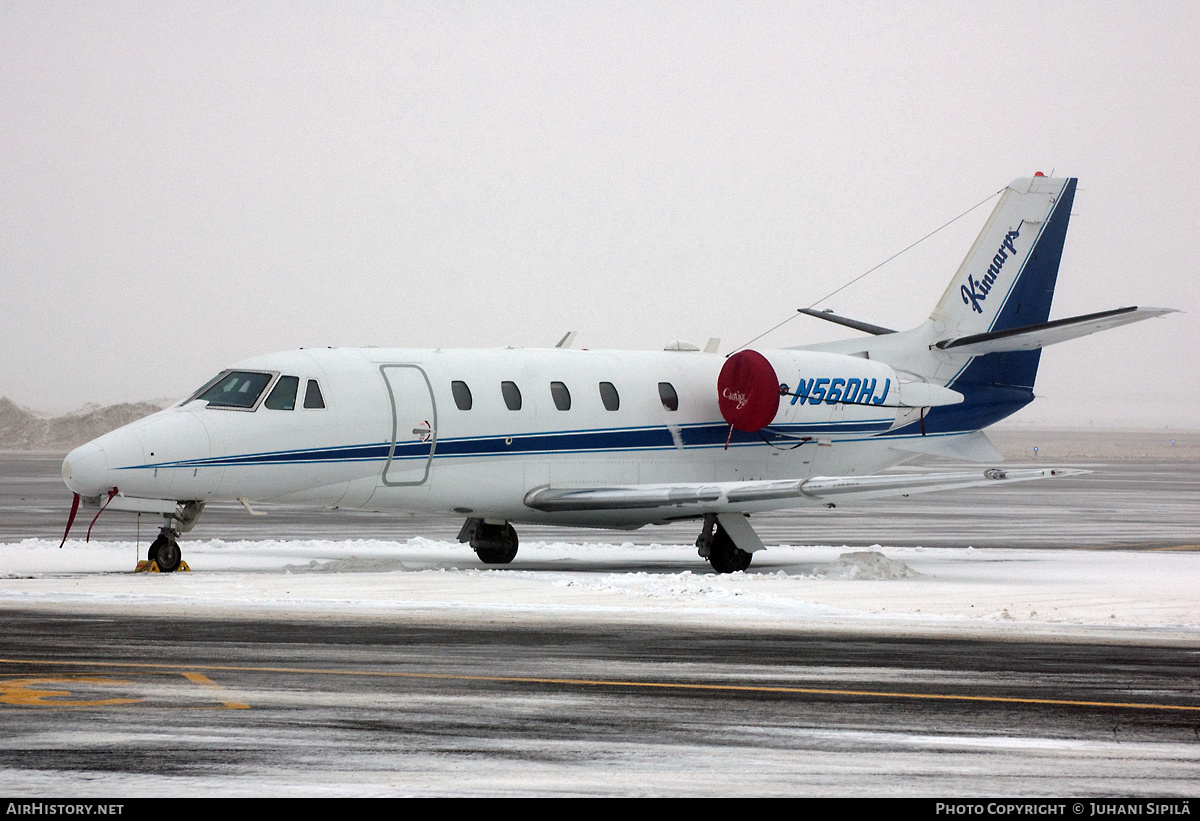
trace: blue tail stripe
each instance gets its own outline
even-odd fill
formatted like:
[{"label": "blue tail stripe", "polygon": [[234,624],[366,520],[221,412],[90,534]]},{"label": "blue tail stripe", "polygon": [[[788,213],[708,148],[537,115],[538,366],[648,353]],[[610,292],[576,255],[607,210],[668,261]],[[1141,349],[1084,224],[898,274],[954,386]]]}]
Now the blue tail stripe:
[{"label": "blue tail stripe", "polygon": [[[1041,354],[1040,349],[1027,351],[999,352],[974,357],[947,385],[964,395],[964,403],[931,408],[925,416],[923,428],[919,421],[893,431],[893,435],[927,434],[978,430],[1015,413],[1034,399],[1033,389]],[[1042,323],[1048,321],[1077,182],[1076,178],[1069,178],[1066,183],[1022,268],[988,331],[998,331]]]}]

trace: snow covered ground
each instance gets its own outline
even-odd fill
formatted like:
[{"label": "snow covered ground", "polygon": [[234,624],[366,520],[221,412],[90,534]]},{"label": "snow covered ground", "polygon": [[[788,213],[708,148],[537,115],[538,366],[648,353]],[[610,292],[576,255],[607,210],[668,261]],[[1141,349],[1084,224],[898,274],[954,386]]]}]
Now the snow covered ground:
[{"label": "snow covered ground", "polygon": [[689,545],[525,543],[514,563],[501,569],[482,565],[465,545],[416,537],[406,542],[374,540],[186,541],[183,554],[192,572],[132,575],[140,550],[133,542],[69,542],[60,550],[55,540],[31,539],[0,545],[0,607],[140,611],[167,608],[176,613],[267,616],[382,615],[402,611],[449,619],[482,613],[517,621],[525,617],[682,623],[710,623],[715,612],[726,625],[973,635],[1073,636],[1191,643],[1200,637],[1200,552],[1189,550],[1081,550],[882,547],[864,550],[834,546],[778,546],[758,554],[750,571],[726,576],[714,574]]},{"label": "snow covered ground", "polygon": [[[667,733],[629,743],[587,730],[594,713],[618,709],[584,691],[513,693],[458,691],[441,696],[397,690],[334,693],[337,683],[321,680],[318,695],[296,689],[306,720],[264,684],[247,684],[257,709],[235,716],[207,710],[172,714],[173,725],[163,728],[159,709],[110,713],[20,712],[6,716],[10,748],[47,763],[0,768],[0,787],[21,795],[637,795],[1047,795],[1074,794],[1185,795],[1196,782],[1197,748],[1187,727],[1140,731],[1133,727],[1096,730],[1091,713],[1072,711],[1065,719],[1045,710],[984,720],[975,714],[886,722],[890,707],[848,703],[830,715],[804,718],[804,702],[791,703],[769,730],[736,718],[715,728],[706,707],[703,737]],[[686,545],[580,544],[529,541],[506,569],[483,567],[465,545],[417,537],[408,541],[352,540],[227,541],[188,539],[183,548],[191,573],[132,574],[144,543],[32,540],[0,544],[0,611],[28,610],[300,619],[540,624],[698,625],[913,636],[999,637],[1195,646],[1200,635],[1200,552],[1189,550],[1088,550],[806,546],[769,547],[746,573],[718,576]],[[352,707],[364,698],[374,716],[381,704],[412,734],[372,733]],[[164,753],[159,747],[189,756],[171,776],[139,777],[136,763]],[[131,672],[140,698],[166,698],[159,689],[195,684]],[[474,728],[466,736],[418,731],[433,720]],[[532,715],[550,716],[547,739],[517,729]],[[671,708],[669,724],[696,720],[691,703]]]}]

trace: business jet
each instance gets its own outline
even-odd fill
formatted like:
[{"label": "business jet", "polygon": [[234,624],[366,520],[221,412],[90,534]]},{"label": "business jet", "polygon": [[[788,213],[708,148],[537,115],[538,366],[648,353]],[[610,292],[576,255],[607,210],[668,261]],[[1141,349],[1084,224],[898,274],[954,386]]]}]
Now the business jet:
[{"label": "business jet", "polygon": [[250,358],[221,373],[179,404],[75,448],[63,462],[63,477],[74,496],[71,521],[80,506],[163,515],[164,523],[147,556],[167,573],[181,566],[180,535],[192,529],[207,504],[238,501],[253,513],[255,505],[275,503],[382,511],[426,511],[466,519],[458,537],[486,564],[509,564],[519,551],[515,523],[631,529],[654,523],[695,520],[698,552],[721,574],[745,570],[763,545],[749,519],[758,512],[904,494],[1051,478],[1081,471],[1044,469],[880,473],[921,454],[985,463],[1002,459],[981,430],[1030,403],[1042,346],[1168,313],[1170,309],[1130,307],[1054,320],[1049,315],[1077,180],[1039,175],[1011,182],[927,321],[903,333],[823,312],[807,312],[865,333],[857,338],[783,349],[744,349],[726,357],[682,343],[661,351],[613,351],[561,348],[480,350],[355,348],[305,349]]}]

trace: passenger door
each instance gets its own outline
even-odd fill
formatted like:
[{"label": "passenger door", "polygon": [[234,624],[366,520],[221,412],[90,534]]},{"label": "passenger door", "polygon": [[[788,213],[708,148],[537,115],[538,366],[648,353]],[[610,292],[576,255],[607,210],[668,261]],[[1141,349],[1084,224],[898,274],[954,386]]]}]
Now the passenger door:
[{"label": "passenger door", "polygon": [[387,386],[391,405],[392,427],[391,446],[381,479],[385,486],[414,486],[423,484],[428,480],[437,440],[437,414],[431,384],[425,371],[416,364],[386,364],[379,367]]}]

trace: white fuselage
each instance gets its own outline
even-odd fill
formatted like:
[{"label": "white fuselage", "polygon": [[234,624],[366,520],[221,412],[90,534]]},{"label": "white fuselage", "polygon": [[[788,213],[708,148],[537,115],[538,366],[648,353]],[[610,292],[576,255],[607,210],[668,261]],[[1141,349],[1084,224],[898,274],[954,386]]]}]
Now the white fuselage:
[{"label": "white fuselage", "polygon": [[[252,409],[216,407],[195,398],[106,435],[70,453],[63,469],[69,487],[90,498],[118,488],[122,496],[169,500],[273,502],[379,510],[416,510],[496,520],[631,527],[697,512],[652,510],[541,512],[524,503],[529,491],[546,486],[584,487],[806,478],[815,475],[868,475],[912,457],[891,447],[886,432],[911,421],[918,410],[896,406],[900,390],[898,374],[886,364],[854,356],[794,350],[764,352],[783,384],[804,386],[805,398],[783,396],[772,424],[755,434],[731,431],[718,410],[717,379],[725,358],[695,351],[596,351],[555,349],[417,350],[365,348],[300,350],[247,359],[232,369],[270,374],[270,382]],[[272,409],[264,399],[285,375],[318,382],[325,407]],[[502,383],[515,385],[520,394],[520,409],[510,409]],[[793,498],[786,504],[761,502],[736,508],[744,512],[798,504]],[[560,410],[566,388],[570,408]]]}]

